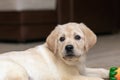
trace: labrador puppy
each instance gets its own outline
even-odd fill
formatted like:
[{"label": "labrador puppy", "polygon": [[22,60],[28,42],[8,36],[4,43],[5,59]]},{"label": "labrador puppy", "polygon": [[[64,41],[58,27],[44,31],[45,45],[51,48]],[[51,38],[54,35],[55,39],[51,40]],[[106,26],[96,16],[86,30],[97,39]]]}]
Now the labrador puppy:
[{"label": "labrador puppy", "polygon": [[14,51],[5,53],[0,55],[0,80],[104,80],[101,78],[107,78],[109,73],[108,70],[107,70],[100,68],[92,69],[94,68],[87,68],[85,65],[85,60],[87,51],[95,44],[97,39],[96,36],[85,24],[81,23],[69,23],[62,25],[58,25],[51,33],[46,40],[47,41],[43,44],[33,48],[23,51]]}]

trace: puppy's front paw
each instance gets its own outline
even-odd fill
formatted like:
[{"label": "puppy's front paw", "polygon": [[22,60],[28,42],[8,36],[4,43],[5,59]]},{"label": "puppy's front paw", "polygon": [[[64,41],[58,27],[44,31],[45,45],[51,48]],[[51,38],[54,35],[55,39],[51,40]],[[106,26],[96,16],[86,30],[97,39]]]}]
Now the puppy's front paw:
[{"label": "puppy's front paw", "polygon": [[100,69],[98,70],[101,76],[101,78],[109,78],[109,70],[104,69]]},{"label": "puppy's front paw", "polygon": [[97,80],[103,80],[105,79],[99,78],[94,79]]},{"label": "puppy's front paw", "polygon": [[99,78],[95,77],[97,78],[93,77],[95,78],[90,78],[87,80],[105,80],[101,78]]}]

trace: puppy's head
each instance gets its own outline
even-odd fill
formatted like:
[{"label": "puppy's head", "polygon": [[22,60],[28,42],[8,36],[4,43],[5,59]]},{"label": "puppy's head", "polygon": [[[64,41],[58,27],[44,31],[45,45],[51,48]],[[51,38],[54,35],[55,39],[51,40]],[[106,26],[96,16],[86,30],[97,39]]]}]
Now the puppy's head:
[{"label": "puppy's head", "polygon": [[48,37],[46,42],[47,42],[49,49],[56,55],[58,55],[58,57],[68,64],[73,64],[77,62],[81,62],[80,61],[82,57],[86,52],[87,51],[96,43],[96,35],[88,28],[87,27],[87,26],[82,23],[78,24],[79,23],[69,23],[62,25],[58,25],[52,32]]}]

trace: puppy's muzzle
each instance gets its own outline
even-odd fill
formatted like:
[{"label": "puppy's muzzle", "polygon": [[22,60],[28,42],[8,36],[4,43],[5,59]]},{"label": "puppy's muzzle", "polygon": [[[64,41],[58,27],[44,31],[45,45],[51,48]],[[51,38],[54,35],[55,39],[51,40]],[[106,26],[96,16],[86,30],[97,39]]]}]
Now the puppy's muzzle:
[{"label": "puppy's muzzle", "polygon": [[73,45],[66,45],[65,48],[66,52],[66,56],[74,56],[74,51],[73,53],[74,47]]}]

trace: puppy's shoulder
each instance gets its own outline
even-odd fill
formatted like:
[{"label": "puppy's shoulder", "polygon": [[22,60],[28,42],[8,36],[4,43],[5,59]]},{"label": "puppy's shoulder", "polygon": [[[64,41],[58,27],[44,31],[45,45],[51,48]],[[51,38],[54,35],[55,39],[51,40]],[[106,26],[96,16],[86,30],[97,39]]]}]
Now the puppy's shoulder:
[{"label": "puppy's shoulder", "polygon": [[38,46],[33,49],[36,50],[39,54],[43,54],[41,53],[51,56],[49,55],[53,55],[53,53],[49,48],[46,43],[43,44]]}]

